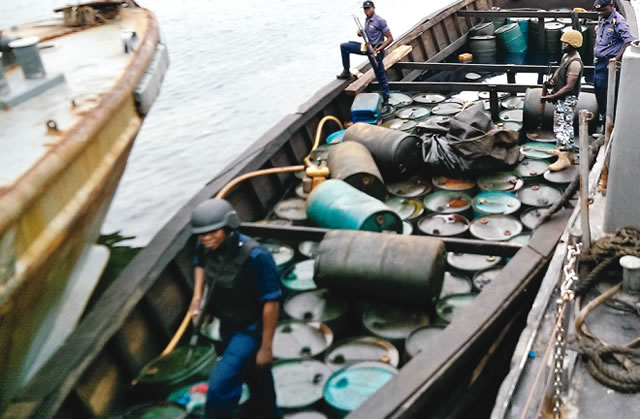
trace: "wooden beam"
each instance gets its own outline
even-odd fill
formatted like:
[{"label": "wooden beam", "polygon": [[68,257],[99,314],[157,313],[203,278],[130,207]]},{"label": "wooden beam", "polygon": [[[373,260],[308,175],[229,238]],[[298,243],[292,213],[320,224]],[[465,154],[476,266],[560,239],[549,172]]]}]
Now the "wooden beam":
[{"label": "wooden beam", "polygon": [[[497,64],[454,63],[432,62],[406,62],[402,61],[395,64],[394,68],[405,70],[403,69],[419,70],[450,71],[459,70],[479,72],[494,72],[499,73],[512,71],[516,73],[546,73],[548,66],[538,65]],[[594,71],[594,66],[583,66],[586,73]],[[552,67],[553,70],[558,67]]]},{"label": "wooden beam", "polygon": [[[551,19],[560,18],[567,18],[571,17],[571,12],[552,11],[526,11],[504,10],[500,11],[478,10],[459,10],[457,13],[458,16],[466,16],[484,18],[509,17],[524,17],[547,18]],[[579,12],[578,15],[581,18],[587,18],[597,20],[598,16],[597,12],[588,12]]]},{"label": "wooden beam", "polygon": [[443,60],[460,49],[464,45],[466,44],[467,40],[467,34],[464,34],[449,45],[428,59],[428,62],[438,62]]},{"label": "wooden beam", "polygon": [[[533,84],[494,84],[466,82],[411,82],[400,81],[396,82],[389,82],[390,90],[418,92],[427,92],[442,91],[446,92],[475,91],[490,91],[495,88],[498,92],[519,93],[523,93],[529,88],[541,88],[543,85]],[[583,86],[580,91],[592,93],[596,90],[590,86]],[[372,82],[371,86],[377,87],[377,82]]]},{"label": "wooden beam", "polygon": [[[345,90],[346,93],[350,95],[355,95],[364,91],[369,84],[374,80],[375,76],[373,69],[369,69],[366,73],[348,86]],[[385,71],[408,55],[412,51],[412,47],[408,45],[398,47],[385,57],[383,61]]]}]

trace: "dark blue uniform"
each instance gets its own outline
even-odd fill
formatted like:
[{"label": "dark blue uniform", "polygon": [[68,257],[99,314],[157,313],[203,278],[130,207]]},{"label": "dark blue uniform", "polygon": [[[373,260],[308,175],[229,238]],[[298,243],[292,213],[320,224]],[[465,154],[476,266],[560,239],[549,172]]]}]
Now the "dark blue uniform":
[{"label": "dark blue uniform", "polygon": [[595,63],[594,84],[600,114],[604,115],[606,111],[606,101],[608,77],[608,72],[607,67],[609,59],[613,58],[618,55],[625,45],[635,40],[625,19],[614,9],[608,18],[599,20],[597,28],[594,50]]},{"label": "dark blue uniform", "polygon": [[211,312],[221,319],[221,334],[226,346],[223,356],[217,363],[210,374],[205,413],[206,418],[224,419],[231,418],[241,396],[243,381],[248,384],[251,394],[250,404],[252,418],[277,418],[281,416],[276,406],[273,378],[270,367],[260,368],[256,367],[256,355],[260,347],[262,338],[262,307],[265,302],[278,300],[281,296],[278,276],[274,262],[270,253],[262,247],[251,247],[248,256],[242,254],[242,246],[249,246],[251,242],[248,237],[235,232],[223,243],[224,248],[213,251],[209,251],[198,243],[194,265],[204,268],[206,273],[205,282],[213,290],[209,292],[212,303]]}]

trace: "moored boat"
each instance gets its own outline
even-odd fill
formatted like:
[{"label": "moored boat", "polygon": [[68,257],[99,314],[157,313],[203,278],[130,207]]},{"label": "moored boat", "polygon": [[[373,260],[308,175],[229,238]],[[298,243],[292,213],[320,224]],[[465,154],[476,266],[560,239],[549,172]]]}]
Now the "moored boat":
[{"label": "moored boat", "polygon": [[[286,117],[252,146],[251,157],[241,156],[197,194],[137,256],[91,310],[67,342],[25,388],[10,407],[9,415],[37,412],[45,416],[66,415],[76,412],[97,416],[117,412],[133,401],[127,397],[130,382],[148,361],[159,355],[180,323],[190,298],[193,243],[189,228],[190,213],[198,203],[223,191],[245,221],[240,229],[253,236],[285,242],[292,250],[305,241],[321,241],[335,232],[309,225],[301,216],[287,220],[271,218],[274,205],[293,196],[300,179],[275,168],[300,164],[315,146],[313,134],[320,124],[318,139],[331,135],[325,115],[336,115],[341,121],[348,118],[354,95],[365,90],[372,79],[366,75],[349,86],[335,80],[300,107],[297,113]],[[457,257],[464,253],[477,254],[485,269],[493,268],[497,260],[510,260],[496,273],[487,273],[475,282],[482,284],[482,293],[448,295],[435,309],[442,320],[449,321],[457,307],[465,307],[428,345],[410,359],[396,374],[386,375],[384,386],[350,413],[352,417],[390,417],[463,416],[473,409],[478,416],[487,415],[497,390],[496,382],[506,374],[508,356],[512,351],[537,287],[571,214],[563,210],[533,231],[525,245],[502,241],[472,239],[465,231],[438,238],[450,254],[449,267],[466,265]],[[540,82],[547,66],[488,63],[470,64],[442,63],[468,46],[468,31],[483,18],[532,17],[544,28],[545,19],[569,17],[568,11],[541,11],[536,8],[549,7],[550,1],[529,2],[537,10],[513,11],[518,1],[459,1],[422,21],[390,47],[389,61],[392,90],[422,94],[419,100],[432,102],[430,108],[437,117],[452,117],[467,107],[467,99],[439,104],[451,93],[475,91],[483,94],[475,99],[485,100],[495,123],[499,121],[501,92],[516,94],[539,84],[521,85],[515,83],[516,73],[534,73]],[[471,201],[461,194],[473,193],[475,182],[433,176],[434,195],[451,191],[456,195],[440,207],[471,212]],[[497,219],[520,224],[512,215],[492,214],[501,203],[485,198],[475,207],[490,214],[475,215],[483,226]],[[507,83],[455,81],[466,71],[506,73]],[[268,169],[272,175],[252,178],[229,190],[225,185],[239,176],[258,169]],[[381,315],[363,315],[372,333],[382,334]],[[404,227],[386,213],[372,219],[398,232]],[[326,369],[316,360],[306,362],[320,371],[310,377],[312,384],[319,384]],[[309,157],[316,161],[333,157],[325,150],[318,150]],[[313,318],[317,314],[308,308],[300,316],[313,321],[335,320]],[[360,176],[354,178],[369,185],[379,173]],[[589,8],[591,1],[566,2],[567,6]],[[511,227],[499,230],[504,240],[515,232]],[[419,210],[414,202],[407,213],[407,219]],[[522,113],[511,112],[504,119],[522,118]],[[525,172],[538,183],[542,173]],[[315,387],[309,404],[321,398]],[[287,200],[286,211],[301,207]],[[325,292],[319,291],[308,298],[321,299]],[[418,183],[411,191],[429,189]],[[415,111],[399,114],[408,118],[416,115]],[[544,153],[543,146],[526,149]],[[480,227],[478,235],[491,238]],[[418,321],[415,328],[425,327],[425,321]],[[296,365],[291,360],[287,364],[296,372]],[[303,408],[295,399],[290,406]],[[488,10],[494,5],[506,10]],[[421,120],[413,126],[428,124]],[[591,12],[580,16],[593,17]]]},{"label": "moored boat", "polygon": [[20,386],[46,361],[73,329],[108,258],[107,248],[95,246],[101,225],[123,171],[136,135],[159,90],[168,65],[167,49],[160,39],[156,20],[151,12],[124,1],[100,1],[58,9],[65,16],[1,30],[0,117],[3,164],[0,176],[0,352],[0,411],[4,408]]}]

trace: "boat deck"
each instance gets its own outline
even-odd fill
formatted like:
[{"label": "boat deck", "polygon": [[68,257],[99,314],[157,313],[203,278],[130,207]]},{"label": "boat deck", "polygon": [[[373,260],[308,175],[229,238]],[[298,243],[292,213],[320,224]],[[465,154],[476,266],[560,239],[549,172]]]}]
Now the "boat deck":
[{"label": "boat deck", "polygon": [[[86,29],[65,28],[61,18],[43,21],[36,24],[4,31],[4,35],[14,38],[36,36],[44,40],[39,44],[41,57],[47,75],[44,81],[25,80],[20,67],[14,66],[5,73],[11,92],[0,98],[4,102],[46,81],[54,86],[34,98],[4,110],[0,115],[0,142],[3,152],[3,168],[0,172],[0,188],[11,186],[41,158],[61,143],[62,134],[69,130],[94,107],[98,105],[102,95],[115,88],[135,55],[124,53],[122,31],[126,29],[135,30],[139,39],[143,39],[147,28],[146,15],[140,10],[122,9],[118,20]],[[47,121],[54,121],[57,129],[48,129]],[[71,141],[84,141],[81,137]]]}]

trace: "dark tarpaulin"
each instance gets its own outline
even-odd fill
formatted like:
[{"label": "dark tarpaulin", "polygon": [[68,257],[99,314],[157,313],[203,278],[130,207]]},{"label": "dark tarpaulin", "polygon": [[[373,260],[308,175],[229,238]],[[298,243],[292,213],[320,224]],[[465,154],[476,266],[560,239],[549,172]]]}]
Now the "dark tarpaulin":
[{"label": "dark tarpaulin", "polygon": [[453,117],[448,122],[432,123],[427,122],[420,125],[419,129],[423,143],[423,158],[429,170],[437,174],[453,175],[458,177],[467,175],[476,176],[487,172],[511,167],[517,163],[520,156],[517,132],[512,130],[495,129],[492,121],[481,102],[476,102]]}]

